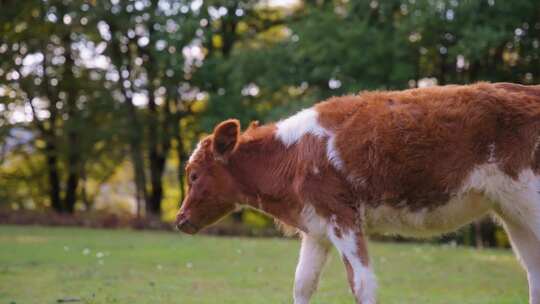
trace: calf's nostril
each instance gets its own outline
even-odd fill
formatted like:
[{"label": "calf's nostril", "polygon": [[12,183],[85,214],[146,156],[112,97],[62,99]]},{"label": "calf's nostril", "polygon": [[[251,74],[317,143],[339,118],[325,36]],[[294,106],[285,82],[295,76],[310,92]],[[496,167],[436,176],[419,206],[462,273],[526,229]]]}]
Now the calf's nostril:
[{"label": "calf's nostril", "polygon": [[193,234],[197,233],[199,230],[200,229],[187,218],[183,218],[181,221],[177,221],[176,226],[176,228],[180,231],[185,232],[183,233]]},{"label": "calf's nostril", "polygon": [[186,220],[186,218],[184,214],[179,214],[181,213],[177,214],[175,224],[176,228],[180,230],[183,225],[185,224]]}]

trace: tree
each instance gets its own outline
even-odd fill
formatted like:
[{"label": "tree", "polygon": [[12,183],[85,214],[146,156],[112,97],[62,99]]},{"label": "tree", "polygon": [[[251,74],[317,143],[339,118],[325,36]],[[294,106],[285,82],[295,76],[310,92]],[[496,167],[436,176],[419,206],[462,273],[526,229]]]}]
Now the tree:
[{"label": "tree", "polygon": [[2,32],[1,51],[8,60],[2,61],[2,88],[8,94],[3,94],[2,101],[11,114],[8,120],[25,130],[31,139],[26,143],[44,158],[48,185],[48,202],[56,211],[72,213],[75,207],[82,171],[94,145],[99,141],[111,139],[111,132],[102,132],[100,127],[90,130],[86,127],[95,120],[107,121],[112,112],[106,97],[102,100],[102,83],[95,77],[101,72],[88,66],[82,57],[78,45],[82,44],[91,33],[85,27],[84,11],[89,9],[88,5],[67,5],[60,3],[37,1],[28,1],[23,4],[8,2],[3,8],[6,13],[1,15]]},{"label": "tree", "polygon": [[[157,1],[147,2],[104,4],[99,17],[98,25],[101,29],[102,37],[107,43],[107,52],[112,64],[112,69],[119,80],[116,88],[126,109],[129,141],[136,179],[138,201],[144,201],[147,213],[157,215],[161,213],[161,202],[163,198],[163,177],[169,153],[175,140],[179,159],[185,159],[182,135],[180,128],[182,119],[190,113],[189,105],[190,101],[183,98],[180,88],[186,80],[185,63],[180,52],[193,40],[199,20],[194,16],[195,12],[189,9],[189,2],[168,2],[166,7],[161,7]],[[134,100],[135,95],[144,97],[145,105],[135,105]],[[183,190],[182,176],[179,175],[180,185]]]}]

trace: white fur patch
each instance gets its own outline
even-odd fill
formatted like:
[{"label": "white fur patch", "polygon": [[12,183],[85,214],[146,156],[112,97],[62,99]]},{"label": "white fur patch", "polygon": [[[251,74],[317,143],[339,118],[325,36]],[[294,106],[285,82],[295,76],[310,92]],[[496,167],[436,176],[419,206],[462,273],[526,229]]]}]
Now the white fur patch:
[{"label": "white fur patch", "polygon": [[329,235],[331,240],[341,253],[349,262],[353,271],[354,293],[361,304],[376,304],[376,294],[377,284],[376,277],[370,266],[363,265],[359,256],[356,237],[353,231],[348,231],[342,234],[341,237],[336,236],[333,230],[329,229]]},{"label": "white fur patch", "polygon": [[332,165],[339,170],[343,170],[343,162],[335,145],[335,136],[331,131],[321,126],[318,121],[318,117],[319,113],[313,108],[307,108],[288,118],[277,123],[277,128],[276,137],[287,147],[291,146],[299,141],[305,134],[310,134],[323,139],[327,138],[326,149],[327,157]]},{"label": "white fur patch", "polygon": [[294,144],[298,141],[305,135],[309,133],[318,137],[323,137],[327,135],[327,130],[318,124],[318,112],[312,108],[307,108],[288,118],[277,123],[277,129],[276,136],[288,147]]},{"label": "white fur patch", "polygon": [[509,195],[525,191],[527,189],[532,189],[536,187],[538,179],[530,168],[522,171],[518,174],[517,181],[500,170],[497,164],[486,164],[477,167],[473,170],[468,179],[463,185],[462,192],[472,189],[481,190],[485,192],[490,198],[496,201],[504,200]]},{"label": "white fur patch", "polygon": [[294,299],[294,304],[308,304],[312,295],[317,287],[320,275],[328,254],[329,245],[327,240],[317,238],[307,234],[303,234],[299,260],[295,274]]},{"label": "white fur patch", "polygon": [[327,220],[317,214],[314,208],[311,204],[307,203],[303,209],[301,213],[301,221],[303,225],[308,231],[309,235],[316,236],[322,237],[326,236],[328,224]]},{"label": "white fur patch", "polygon": [[493,207],[493,201],[486,194],[499,188],[503,174],[498,168],[496,164],[486,164],[473,170],[465,181],[460,189],[451,200],[433,210],[423,209],[412,211],[406,208],[393,208],[389,206],[382,205],[376,208],[367,208],[366,213],[366,220],[369,232],[394,234],[412,237],[430,237],[454,231],[476,219],[488,213]]},{"label": "white fur patch", "polygon": [[503,220],[505,228],[508,233],[512,243],[512,246],[518,259],[527,271],[529,284],[529,292],[530,298],[529,303],[540,303],[540,238],[536,238],[533,231],[529,230],[525,225],[514,223],[511,219],[507,220]]},{"label": "white fur patch", "polygon": [[432,210],[424,209],[411,211],[406,208],[394,208],[383,205],[376,208],[366,208],[366,220],[369,232],[374,232],[396,234],[415,237],[428,237],[454,231],[459,228],[488,213],[496,208],[505,214],[520,221],[531,223],[540,223],[540,219],[532,218],[540,214],[540,197],[537,192],[539,178],[529,169],[523,170],[516,180],[502,172],[496,163],[489,163],[475,167],[465,180],[462,186],[448,202]]},{"label": "white fur patch", "polygon": [[335,137],[334,135],[330,135],[327,142],[326,150],[327,156],[330,162],[335,168],[339,170],[343,170],[344,168],[343,162],[341,158],[339,157],[339,153],[336,147],[335,146]]},{"label": "white fur patch", "polygon": [[540,178],[530,169],[525,169],[519,173],[517,179],[515,179],[505,174],[494,164],[479,166],[471,175],[471,183],[469,187],[482,189],[490,200],[495,201],[497,210],[504,218],[524,224],[534,231],[540,241],[540,196],[538,192]]},{"label": "white fur patch", "polygon": [[367,230],[371,233],[383,233],[422,238],[434,236],[454,231],[460,227],[486,214],[490,210],[491,204],[483,195],[478,192],[473,192],[463,195],[459,195],[443,205],[432,210],[426,208],[418,210],[412,211],[406,208],[394,208],[385,205],[381,205],[376,208],[366,208],[366,216]]}]

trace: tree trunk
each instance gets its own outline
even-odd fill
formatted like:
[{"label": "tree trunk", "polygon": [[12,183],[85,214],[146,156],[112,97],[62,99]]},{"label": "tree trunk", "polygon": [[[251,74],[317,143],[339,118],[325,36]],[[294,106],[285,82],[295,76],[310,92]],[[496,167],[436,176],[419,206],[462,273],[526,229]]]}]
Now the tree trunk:
[{"label": "tree trunk", "polygon": [[146,187],[146,174],[144,168],[144,159],[142,149],[142,138],[143,132],[138,119],[136,109],[131,98],[125,94],[126,99],[126,103],[128,110],[128,114],[130,123],[133,127],[129,135],[129,147],[134,171],[137,211],[137,217],[142,216],[143,204],[148,205],[148,195]]},{"label": "tree trunk", "polygon": [[176,153],[178,161],[177,174],[178,183],[179,191],[179,205],[181,205],[186,194],[185,191],[184,174],[185,168],[184,168],[187,157],[186,153],[184,149],[183,140],[181,121],[182,118],[187,112],[181,108],[181,100],[178,91],[175,86],[169,88],[169,92],[172,92],[171,97],[174,102],[174,113],[168,112],[170,127],[172,133],[171,138],[176,141]]},{"label": "tree trunk", "polygon": [[57,162],[56,147],[54,143],[50,142],[50,139],[48,139],[45,146],[47,165],[48,174],[49,192],[49,197],[51,205],[56,212],[63,212],[64,210],[63,205],[61,201],[60,194],[60,182],[59,178]]},{"label": "tree trunk", "polygon": [[[149,113],[146,125],[148,132],[148,151],[150,166],[150,180],[151,190],[146,209],[147,213],[156,216],[160,216],[161,212],[161,202],[164,196],[163,181],[162,181],[166,163],[167,155],[170,147],[169,116],[169,96],[165,94],[165,103],[162,107],[164,111],[164,117],[160,120],[160,112],[156,103],[154,94],[155,88],[153,81],[160,78],[155,67],[150,63],[146,69],[148,78],[148,105]],[[155,28],[153,23],[149,23],[149,33],[150,45],[153,45],[156,39],[154,34]],[[149,61],[153,62],[153,54],[146,48],[140,48],[141,54],[146,55]],[[151,1],[150,12],[153,15],[157,9],[157,1]]]},{"label": "tree trunk", "polygon": [[[162,179],[165,167],[167,153],[169,144],[167,143],[169,139],[167,135],[167,122],[165,121],[162,126],[160,126],[159,119],[159,114],[153,93],[154,89],[150,86],[148,99],[149,111],[149,115],[147,124],[149,137],[148,143],[150,168],[151,188],[151,192],[146,210],[150,214],[158,216],[161,214],[161,203],[163,196],[163,190]],[[162,132],[159,132],[161,128],[163,128]]]},{"label": "tree trunk", "polygon": [[64,66],[63,85],[64,89],[67,93],[67,101],[66,102],[68,118],[64,125],[67,135],[67,162],[66,166],[68,173],[66,184],[66,188],[64,200],[64,205],[68,213],[73,213],[77,198],[77,192],[80,176],[79,172],[81,160],[78,141],[77,119],[78,119],[76,104],[77,93],[76,82],[73,72],[74,63],[71,50],[71,39],[69,35],[65,35],[63,38],[63,42],[65,50],[65,55],[66,61]]},{"label": "tree trunk", "polygon": [[[57,139],[55,129],[58,111],[57,110],[55,100],[57,100],[57,94],[53,91],[49,85],[49,79],[47,71],[48,64],[47,45],[46,43],[41,43],[41,49],[44,58],[42,62],[43,78],[41,86],[48,100],[48,108],[49,114],[48,123],[48,127],[41,123],[34,107],[32,97],[30,95],[29,102],[33,115],[33,121],[38,127],[45,142],[45,156],[47,165],[49,190],[48,194],[52,208],[57,212],[65,212],[65,207],[61,199],[61,190],[58,163],[58,152]],[[44,4],[42,4],[41,9],[44,13]]]},{"label": "tree trunk", "polygon": [[144,156],[142,148],[142,143],[144,139],[144,131],[139,121],[137,110],[133,103],[132,94],[122,85],[126,81],[132,82],[129,77],[124,77],[121,72],[124,67],[129,73],[129,75],[133,75],[129,57],[121,51],[121,44],[117,37],[114,33],[118,32],[114,20],[106,19],[107,23],[110,27],[111,34],[113,32],[111,43],[110,53],[111,59],[120,76],[119,88],[125,100],[126,109],[128,122],[130,127],[128,135],[130,155],[134,173],[136,207],[137,217],[141,216],[144,209],[143,204],[148,204],[148,195],[146,187],[146,177]]},{"label": "tree trunk", "polygon": [[184,165],[187,158],[184,150],[182,138],[181,119],[179,114],[176,115],[177,119],[173,123],[175,124],[175,128],[173,128],[174,132],[174,136],[177,143],[176,150],[178,161],[178,180],[180,193],[179,202],[180,205],[186,195],[185,191],[184,174]]},{"label": "tree trunk", "polygon": [[163,189],[162,180],[165,164],[165,158],[159,155],[151,154],[150,157],[151,183],[152,190],[149,199],[149,203],[147,206],[147,213],[158,216],[161,214],[161,203],[163,196]]},{"label": "tree trunk", "polygon": [[64,204],[66,208],[66,212],[73,213],[74,211],[75,204],[77,200],[77,190],[79,182],[79,174],[75,170],[76,165],[70,160],[68,177],[66,185],[66,191],[64,199]]},{"label": "tree trunk", "polygon": [[88,196],[87,187],[87,174],[85,166],[84,165],[81,169],[80,180],[81,178],[81,198],[87,212],[91,207],[91,203],[90,200]]}]

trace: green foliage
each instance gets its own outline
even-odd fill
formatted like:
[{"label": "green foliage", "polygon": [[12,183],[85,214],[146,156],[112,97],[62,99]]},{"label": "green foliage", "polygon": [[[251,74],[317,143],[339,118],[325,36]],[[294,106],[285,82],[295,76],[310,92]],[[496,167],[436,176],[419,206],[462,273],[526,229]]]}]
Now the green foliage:
[{"label": "green foliage", "polygon": [[[250,120],[272,121],[333,95],[353,94],[364,89],[401,89],[418,86],[427,79],[441,84],[474,82],[481,80],[538,83],[540,78],[540,7],[537,0],[504,1],[482,0],[300,1],[298,5],[274,7],[257,0],[167,1],[30,1],[1,1],[0,27],[0,202],[7,205],[53,207],[60,211],[71,211],[74,205],[91,207],[100,189],[128,159],[133,165],[134,174],[128,174],[137,190],[125,191],[136,198],[138,209],[153,213],[163,210],[168,219],[185,192],[183,165],[192,147],[202,134],[210,132],[216,123],[230,117],[239,118],[245,127]],[[27,139],[18,136],[14,130],[23,130]]]}]

